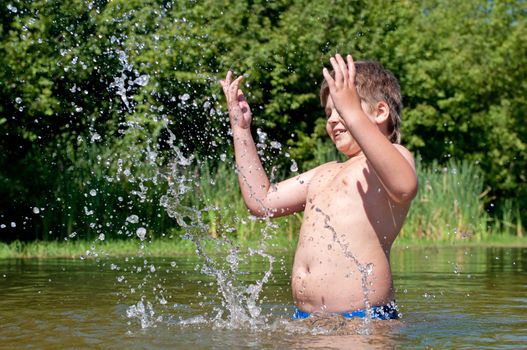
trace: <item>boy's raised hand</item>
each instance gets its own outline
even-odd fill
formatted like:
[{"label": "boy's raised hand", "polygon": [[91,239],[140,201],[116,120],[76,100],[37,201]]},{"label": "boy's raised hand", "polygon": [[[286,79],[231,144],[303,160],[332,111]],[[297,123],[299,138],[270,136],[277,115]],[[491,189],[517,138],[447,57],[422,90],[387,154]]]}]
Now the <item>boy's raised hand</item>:
[{"label": "boy's raised hand", "polygon": [[355,67],[353,59],[351,55],[347,55],[347,64],[339,53],[334,56],[330,58],[330,62],[333,68],[335,74],[334,79],[326,68],[323,69],[323,75],[328,85],[334,105],[340,115],[343,115],[345,111],[356,109],[361,109],[361,101],[355,86]]},{"label": "boy's raised hand", "polygon": [[220,81],[222,88],[227,100],[229,115],[232,128],[237,127],[244,129],[249,129],[252,117],[251,111],[242,91],[239,89],[239,85],[244,76],[240,76],[233,81],[232,78],[232,72],[229,70],[225,79]]}]

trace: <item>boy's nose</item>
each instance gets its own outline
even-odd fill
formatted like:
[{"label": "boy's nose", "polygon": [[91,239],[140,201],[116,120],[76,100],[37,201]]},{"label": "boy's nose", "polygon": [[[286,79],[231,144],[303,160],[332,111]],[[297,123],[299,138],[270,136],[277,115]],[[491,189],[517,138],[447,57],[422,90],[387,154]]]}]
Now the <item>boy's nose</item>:
[{"label": "boy's nose", "polygon": [[328,119],[328,122],[331,123],[335,124],[339,122],[340,121],[340,117],[338,113],[334,112],[332,112]]}]

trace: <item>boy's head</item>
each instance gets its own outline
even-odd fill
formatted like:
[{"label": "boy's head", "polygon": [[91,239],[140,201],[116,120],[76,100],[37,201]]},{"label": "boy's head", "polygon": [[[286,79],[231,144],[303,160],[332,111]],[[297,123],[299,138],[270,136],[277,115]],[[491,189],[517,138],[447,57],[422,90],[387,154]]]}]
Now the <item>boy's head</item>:
[{"label": "boy's head", "polygon": [[[371,113],[379,102],[383,101],[389,106],[389,124],[387,125],[388,135],[388,139],[393,143],[400,143],[401,139],[400,131],[402,103],[400,87],[398,82],[394,75],[383,67],[380,63],[372,61],[357,61],[355,64],[356,70],[355,83],[359,96],[367,105]],[[324,79],[320,91],[320,98],[322,106],[326,107],[329,94],[329,87]],[[335,76],[332,70],[330,75]]]}]

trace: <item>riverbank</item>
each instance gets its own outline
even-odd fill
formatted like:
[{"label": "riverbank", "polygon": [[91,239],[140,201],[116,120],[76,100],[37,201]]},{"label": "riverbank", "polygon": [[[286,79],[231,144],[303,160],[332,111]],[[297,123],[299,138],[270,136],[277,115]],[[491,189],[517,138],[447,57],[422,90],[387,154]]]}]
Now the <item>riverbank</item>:
[{"label": "riverbank", "polygon": [[[106,257],[146,256],[179,256],[196,254],[196,246],[191,240],[171,239],[158,239],[142,244],[136,240],[97,241],[93,242],[80,240],[74,241],[45,241],[0,243],[0,258],[67,258],[84,259]],[[527,237],[518,237],[510,235],[495,235],[485,240],[431,240],[399,238],[394,244],[394,249],[401,249],[413,247],[447,247],[451,246],[460,247],[466,246],[473,247],[527,247]],[[297,240],[289,240],[285,237],[275,237],[265,242],[265,252],[276,253],[295,250]],[[205,240],[201,243],[206,251],[216,252],[227,251],[228,243],[216,240]],[[237,242],[233,243],[242,250],[262,248],[261,242],[254,240],[249,241]]]}]

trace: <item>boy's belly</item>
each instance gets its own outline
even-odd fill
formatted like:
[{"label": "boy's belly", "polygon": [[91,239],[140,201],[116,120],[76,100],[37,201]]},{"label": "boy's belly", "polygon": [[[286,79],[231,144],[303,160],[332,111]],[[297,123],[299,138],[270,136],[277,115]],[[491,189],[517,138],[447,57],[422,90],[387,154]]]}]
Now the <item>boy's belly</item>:
[{"label": "boy's belly", "polygon": [[367,261],[362,260],[359,253],[356,257],[361,267],[349,257],[338,251],[339,247],[332,248],[333,254],[320,254],[320,252],[311,252],[309,248],[304,247],[297,250],[292,273],[292,291],[296,306],[303,311],[310,312],[324,311],[329,312],[346,312],[365,308],[366,296],[371,306],[383,305],[393,300],[394,296],[393,291],[391,273],[388,259],[380,247],[377,252],[372,252],[373,248],[367,249]]}]

